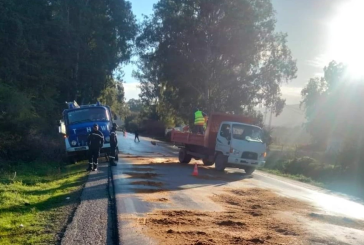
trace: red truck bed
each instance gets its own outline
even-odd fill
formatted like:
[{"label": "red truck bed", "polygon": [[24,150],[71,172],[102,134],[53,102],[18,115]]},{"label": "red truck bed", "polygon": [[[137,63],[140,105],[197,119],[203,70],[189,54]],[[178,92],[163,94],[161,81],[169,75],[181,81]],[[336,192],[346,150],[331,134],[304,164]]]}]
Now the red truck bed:
[{"label": "red truck bed", "polygon": [[186,144],[194,145],[198,145],[203,146],[204,144],[204,135],[200,134],[194,134],[185,132],[173,131],[172,130],[171,136],[172,142],[176,142]]},{"label": "red truck bed", "polygon": [[253,124],[254,122],[252,118],[247,117],[239,115],[235,115],[218,113],[213,113],[210,117],[208,123],[206,131],[204,135],[199,134],[185,133],[177,131],[172,131],[171,136],[171,141],[173,142],[180,143],[188,145],[194,145],[203,146],[207,148],[215,148],[216,139],[217,135],[221,122],[226,121],[230,121],[244,123]]}]

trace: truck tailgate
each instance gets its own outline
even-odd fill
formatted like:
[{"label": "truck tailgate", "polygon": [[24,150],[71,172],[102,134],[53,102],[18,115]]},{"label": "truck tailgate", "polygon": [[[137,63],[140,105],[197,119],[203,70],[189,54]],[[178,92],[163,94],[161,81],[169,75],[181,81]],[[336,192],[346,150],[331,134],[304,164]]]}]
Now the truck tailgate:
[{"label": "truck tailgate", "polygon": [[176,131],[172,131],[171,136],[171,141],[173,142],[185,144],[196,145],[203,146],[204,144],[204,135],[198,134],[187,133]]}]

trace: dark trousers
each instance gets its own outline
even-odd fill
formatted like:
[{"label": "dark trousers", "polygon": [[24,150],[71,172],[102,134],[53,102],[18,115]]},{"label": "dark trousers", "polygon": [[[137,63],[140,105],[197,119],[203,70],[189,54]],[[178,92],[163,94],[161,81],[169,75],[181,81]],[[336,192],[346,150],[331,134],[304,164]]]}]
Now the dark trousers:
[{"label": "dark trousers", "polygon": [[116,146],[111,146],[110,149],[109,156],[115,158],[116,162],[118,159],[118,147]]},{"label": "dark trousers", "polygon": [[204,131],[204,126],[202,125],[195,125],[195,133],[205,134],[204,133],[205,129]]},{"label": "dark trousers", "polygon": [[89,149],[89,163],[93,163],[97,165],[98,163],[98,159],[100,155],[100,150],[98,149]]},{"label": "dark trousers", "polygon": [[135,138],[134,141],[138,140],[140,143],[139,136],[138,134],[135,134]]}]

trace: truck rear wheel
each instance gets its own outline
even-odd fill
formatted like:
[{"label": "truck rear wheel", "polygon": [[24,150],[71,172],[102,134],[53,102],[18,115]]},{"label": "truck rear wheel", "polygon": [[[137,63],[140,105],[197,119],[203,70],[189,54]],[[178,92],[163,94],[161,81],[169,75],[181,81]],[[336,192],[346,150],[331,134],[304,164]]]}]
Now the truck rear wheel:
[{"label": "truck rear wheel", "polygon": [[214,164],[214,161],[210,161],[209,159],[202,159],[204,165],[206,166],[210,166]]},{"label": "truck rear wheel", "polygon": [[185,149],[181,148],[179,152],[179,162],[182,164],[187,164],[191,161],[192,157],[189,155],[187,153]]},{"label": "truck rear wheel", "polygon": [[224,171],[226,166],[227,159],[226,156],[222,155],[223,154],[218,154],[215,161],[215,170],[220,171]]},{"label": "truck rear wheel", "polygon": [[244,169],[246,173],[246,174],[251,175],[255,170],[255,168],[253,167],[245,167]]}]

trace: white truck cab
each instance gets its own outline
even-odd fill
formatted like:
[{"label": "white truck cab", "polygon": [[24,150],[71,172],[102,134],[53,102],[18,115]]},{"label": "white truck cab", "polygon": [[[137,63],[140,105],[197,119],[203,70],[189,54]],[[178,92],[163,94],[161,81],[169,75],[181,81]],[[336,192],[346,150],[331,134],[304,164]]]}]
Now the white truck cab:
[{"label": "white truck cab", "polygon": [[260,127],[248,124],[228,121],[223,121],[220,125],[216,140],[216,145],[215,150],[217,154],[215,162],[215,166],[217,170],[223,170],[227,167],[231,167],[244,169],[250,175],[258,167],[262,167],[265,165],[266,149],[266,145],[263,141],[263,132]]}]

